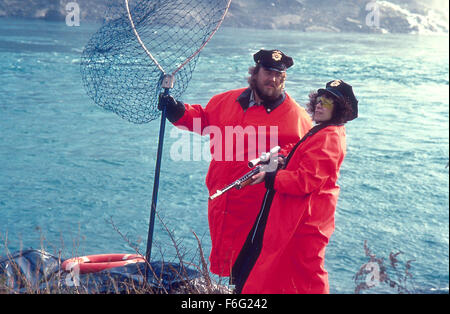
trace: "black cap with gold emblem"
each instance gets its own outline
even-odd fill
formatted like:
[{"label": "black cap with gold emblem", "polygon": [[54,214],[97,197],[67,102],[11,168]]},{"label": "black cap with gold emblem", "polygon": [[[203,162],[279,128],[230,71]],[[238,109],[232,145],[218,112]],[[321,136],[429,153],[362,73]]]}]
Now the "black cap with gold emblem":
[{"label": "black cap with gold emblem", "polygon": [[342,100],[346,99],[349,103],[352,109],[352,117],[349,118],[348,121],[355,119],[358,115],[358,101],[355,96],[351,85],[348,84],[341,80],[334,80],[327,83],[325,89],[318,89],[318,96],[328,93]]},{"label": "black cap with gold emblem", "polygon": [[285,54],[279,50],[261,50],[254,54],[254,59],[255,63],[260,64],[265,68],[271,70],[280,72],[284,72],[293,65],[293,59]]}]

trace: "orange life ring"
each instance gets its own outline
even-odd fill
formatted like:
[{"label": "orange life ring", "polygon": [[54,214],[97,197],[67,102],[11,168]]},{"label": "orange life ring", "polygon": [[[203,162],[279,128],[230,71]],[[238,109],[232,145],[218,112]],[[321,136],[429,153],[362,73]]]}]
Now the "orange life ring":
[{"label": "orange life ring", "polygon": [[78,257],[71,258],[64,261],[61,266],[63,270],[69,272],[77,266],[80,274],[84,274],[89,273],[98,272],[106,269],[124,266],[129,264],[141,262],[145,262],[145,258],[141,255],[135,254],[101,254],[97,255],[93,255]]}]

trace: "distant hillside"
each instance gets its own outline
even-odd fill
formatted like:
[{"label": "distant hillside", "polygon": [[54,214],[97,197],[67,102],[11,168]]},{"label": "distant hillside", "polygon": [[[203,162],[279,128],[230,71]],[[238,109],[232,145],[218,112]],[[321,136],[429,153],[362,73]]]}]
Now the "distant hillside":
[{"label": "distant hillside", "polygon": [[[393,0],[387,1],[361,0],[233,0],[224,25],[229,26],[268,29],[293,29],[307,32],[314,31],[336,32],[395,33],[448,33],[448,2],[444,0],[425,1],[413,0]],[[77,2],[80,7],[81,22],[89,20],[102,20],[106,8],[107,0],[0,0],[0,17],[36,18],[50,20],[64,20],[67,13],[65,8],[68,2]],[[379,14],[376,20],[374,3],[376,3]]]}]

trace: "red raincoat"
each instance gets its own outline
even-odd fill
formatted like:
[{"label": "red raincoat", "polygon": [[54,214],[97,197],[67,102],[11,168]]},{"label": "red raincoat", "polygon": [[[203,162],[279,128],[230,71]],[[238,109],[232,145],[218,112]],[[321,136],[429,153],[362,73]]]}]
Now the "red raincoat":
[{"label": "red raincoat", "polygon": [[285,169],[278,171],[275,177],[274,188],[276,192],[271,206],[263,239],[262,250],[243,288],[242,293],[329,293],[328,274],[324,268],[325,249],[330,237],[334,230],[334,217],[339,191],[337,183],[340,167],[346,153],[345,127],[332,125],[326,127],[303,142],[293,154]]},{"label": "red raincoat", "polygon": [[[284,101],[275,108],[269,110],[263,106],[255,106],[245,109],[237,99],[249,89],[242,88],[230,91],[214,96],[204,109],[201,105],[185,105],[186,110],[183,116],[173,125],[210,136],[210,141],[212,158],[206,178],[206,185],[211,195],[234,181],[250,170],[247,165],[249,160],[259,156],[263,152],[269,151],[273,146],[278,145],[282,148],[281,154],[287,155],[298,140],[311,128],[312,122],[305,110],[286,94]],[[263,185],[253,185],[241,190],[233,189],[208,203],[208,215],[212,247],[210,258],[210,268],[212,272],[221,276],[229,276],[233,264],[258,214],[265,190]],[[277,141],[273,142],[273,134]]]}]

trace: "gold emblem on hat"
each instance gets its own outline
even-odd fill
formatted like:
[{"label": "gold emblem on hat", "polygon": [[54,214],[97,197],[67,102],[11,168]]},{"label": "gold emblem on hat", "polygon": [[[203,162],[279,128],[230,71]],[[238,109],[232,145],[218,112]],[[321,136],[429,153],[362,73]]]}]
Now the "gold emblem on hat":
[{"label": "gold emblem on hat", "polygon": [[280,61],[282,59],[282,55],[280,51],[274,51],[272,55],[272,59],[275,61]]},{"label": "gold emblem on hat", "polygon": [[330,86],[335,87],[339,86],[340,85],[342,81],[340,80],[337,80],[333,81],[330,85]]}]

